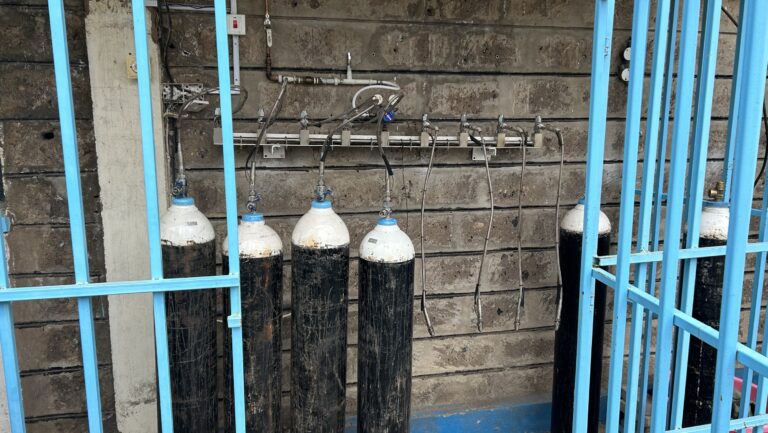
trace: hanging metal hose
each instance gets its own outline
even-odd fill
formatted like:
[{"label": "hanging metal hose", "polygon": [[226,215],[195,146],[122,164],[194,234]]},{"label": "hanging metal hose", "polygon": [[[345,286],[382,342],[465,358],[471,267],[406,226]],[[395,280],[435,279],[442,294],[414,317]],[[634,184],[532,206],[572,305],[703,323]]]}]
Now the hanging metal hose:
[{"label": "hanging metal hose", "polygon": [[526,147],[524,144],[521,148],[521,166],[520,181],[518,191],[517,221],[518,241],[517,246],[519,294],[515,319],[515,331],[519,330],[520,324],[520,319],[521,311],[524,306],[524,287],[522,257],[522,244],[523,240],[522,233],[522,199],[524,180],[524,176],[526,164]]},{"label": "hanging metal hose", "polygon": [[377,94],[372,97],[365,103],[359,107],[350,110],[345,113],[347,117],[328,133],[321,150],[319,165],[319,176],[318,183],[315,189],[315,193],[317,201],[324,201],[326,196],[330,195],[330,190],[325,184],[324,178],[325,160],[329,151],[330,151],[334,135],[346,127],[350,125],[356,120],[371,112],[383,102],[382,96]]},{"label": "hanging metal hose", "polygon": [[435,332],[427,308],[427,285],[424,241],[425,237],[424,223],[425,219],[425,208],[427,188],[428,182],[432,171],[435,152],[437,139],[436,133],[437,127],[433,125],[434,132],[430,129],[428,133],[431,139],[431,145],[430,156],[422,190],[421,205],[420,236],[421,273],[422,289],[420,308],[429,332],[430,336],[434,336]]},{"label": "hanging metal hose", "polygon": [[[481,139],[477,139],[473,134],[468,135],[472,141],[482,147],[484,159],[490,202],[490,212],[487,230],[484,242],[474,296],[474,309],[477,321],[477,328],[479,332],[483,332],[482,323],[482,307],[480,295],[481,295],[480,288],[487,255],[488,245],[492,229],[495,208],[493,190],[487,151],[485,140],[481,133]],[[480,132],[478,128],[477,132]]]},{"label": "hanging metal hose", "polygon": [[283,81],[279,94],[263,126],[260,131],[256,144],[249,154],[246,160],[246,169],[251,171],[249,175],[247,170],[246,175],[249,181],[249,194],[247,204],[247,208],[249,212],[255,212],[258,201],[260,201],[260,196],[256,190],[255,174],[256,170],[256,166],[255,151],[259,148],[268,128],[274,123],[277,116],[281,110],[288,83],[287,81]]},{"label": "hanging metal hose", "polygon": [[560,129],[555,128],[554,131],[557,138],[560,150],[560,155],[557,192],[555,208],[555,247],[557,274],[557,280],[556,284],[557,294],[557,312],[555,326],[555,330],[558,330],[560,325],[560,319],[562,308],[562,272],[560,258],[560,232],[559,228],[560,214],[560,207],[562,183],[562,178],[564,163],[564,140]]},{"label": "hanging metal hose", "polygon": [[[187,186],[182,147],[182,139],[178,133],[176,145],[176,163],[174,181],[172,188],[172,195],[175,197],[187,197]],[[171,119],[176,119],[176,130],[181,132],[181,125],[184,118],[184,114],[195,101],[203,96],[221,91],[219,87],[214,87],[200,91],[189,98],[185,104],[183,104],[177,113],[167,112],[164,116]],[[239,104],[233,110],[233,115],[241,110],[248,98],[248,92],[244,87],[238,86],[232,86],[231,90],[238,90],[242,96]],[[168,139],[167,135],[169,127],[166,130],[166,142]]]},{"label": "hanging metal hose", "polygon": [[377,115],[378,119],[377,126],[377,140],[379,153],[385,165],[385,196],[381,216],[386,218],[390,216],[392,212],[391,205],[391,179],[394,174],[390,164],[383,150],[383,135],[382,137],[384,119],[392,119],[395,108],[401,102],[404,95],[400,93],[389,97],[386,104],[382,106]]}]

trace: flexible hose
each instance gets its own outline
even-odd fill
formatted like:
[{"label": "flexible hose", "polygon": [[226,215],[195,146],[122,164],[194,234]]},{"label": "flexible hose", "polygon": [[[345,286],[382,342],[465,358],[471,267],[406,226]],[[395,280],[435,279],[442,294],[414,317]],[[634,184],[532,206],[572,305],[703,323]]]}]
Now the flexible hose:
[{"label": "flexible hose", "polygon": [[522,199],[524,180],[524,176],[526,164],[526,144],[520,147],[522,152],[521,161],[521,166],[520,181],[518,191],[518,203],[517,220],[518,242],[517,246],[518,264],[519,295],[515,319],[515,331],[519,330],[520,324],[520,319],[521,311],[524,306],[524,290],[522,258]]},{"label": "flexible hose", "polygon": [[421,205],[420,236],[421,274],[422,286],[422,290],[420,308],[428,329],[429,335],[433,337],[435,333],[427,308],[427,294],[426,263],[425,250],[424,246],[425,242],[425,231],[424,227],[425,217],[425,208],[427,188],[428,182],[432,171],[435,152],[437,139],[436,135],[429,131],[431,139],[431,148],[429,161],[422,190]]},{"label": "flexible hose", "polygon": [[318,200],[322,201],[327,193],[327,189],[324,180],[325,160],[332,144],[333,136],[347,126],[351,124],[357,119],[365,115],[378,106],[383,101],[376,95],[370,99],[367,105],[361,109],[349,110],[356,113],[346,119],[329,132],[323,144],[319,161],[319,177],[316,189],[316,195]]},{"label": "flexible hose", "polygon": [[559,330],[562,308],[562,274],[560,254],[560,232],[559,228],[560,214],[560,207],[562,183],[562,178],[564,163],[564,140],[560,129],[554,129],[557,138],[560,150],[560,156],[558,180],[557,193],[555,207],[555,248],[557,272],[556,291],[557,289],[557,310],[556,315],[555,330]]},{"label": "flexible hose", "polygon": [[487,231],[484,242],[474,296],[474,306],[477,322],[477,327],[479,332],[483,332],[482,323],[482,309],[480,288],[487,255],[488,245],[492,230],[493,221],[495,208],[492,181],[489,166],[487,150],[484,136],[479,140],[470,134],[469,137],[475,144],[479,144],[482,148],[483,152],[490,202],[490,212]]},{"label": "flexible hose", "polygon": [[[186,195],[185,176],[185,170],[183,156],[181,134],[177,134],[176,151],[176,163],[177,167],[176,176],[177,184],[179,180],[184,186],[182,187],[183,191],[176,191],[177,187],[173,188],[175,196],[176,194]],[[184,105],[183,104],[176,115],[167,114],[167,116],[176,118],[176,130],[181,132],[181,125],[184,118],[183,115],[194,102],[201,97],[221,90],[219,87],[213,87],[201,91],[190,97]],[[241,110],[248,98],[248,92],[244,87],[238,86],[232,86],[231,90],[237,90],[241,92],[241,100],[237,107],[232,110],[232,114],[235,114]]]},{"label": "flexible hose", "polygon": [[250,175],[247,175],[250,185],[250,192],[255,194],[255,181],[256,159],[254,158],[256,150],[261,147],[261,143],[265,135],[267,130],[274,122],[282,108],[284,97],[286,93],[288,83],[284,80],[276,100],[263,126],[260,131],[256,142],[256,146],[250,151],[246,161],[246,168],[250,168]]}]

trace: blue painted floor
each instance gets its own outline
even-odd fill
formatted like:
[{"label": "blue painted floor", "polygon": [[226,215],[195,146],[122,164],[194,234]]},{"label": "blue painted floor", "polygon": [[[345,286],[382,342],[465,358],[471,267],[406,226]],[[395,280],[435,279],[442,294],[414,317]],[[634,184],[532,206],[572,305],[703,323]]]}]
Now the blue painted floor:
[{"label": "blue painted floor", "polygon": [[[427,412],[420,412],[412,414],[411,433],[545,433],[549,432],[550,422],[551,404],[547,402],[509,405],[501,405],[493,407],[473,409],[449,409]],[[347,422],[346,433],[356,433],[356,418],[352,417]]]}]

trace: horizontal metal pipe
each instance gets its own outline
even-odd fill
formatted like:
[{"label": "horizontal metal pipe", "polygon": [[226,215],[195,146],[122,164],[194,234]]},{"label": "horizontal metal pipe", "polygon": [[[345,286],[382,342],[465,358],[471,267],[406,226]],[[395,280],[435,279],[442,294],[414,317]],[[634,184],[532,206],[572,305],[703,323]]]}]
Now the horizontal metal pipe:
[{"label": "horizontal metal pipe", "polygon": [[[327,138],[327,134],[307,134],[305,137],[308,143],[302,145],[302,134],[292,133],[266,133],[261,143],[262,146],[322,146]],[[425,147],[421,135],[390,135],[385,143],[381,144],[385,146],[402,146]],[[378,144],[378,136],[371,134],[350,134],[349,139],[350,145],[371,146]],[[235,145],[241,146],[246,145],[256,145],[259,134],[255,133],[235,132],[233,136]],[[459,136],[436,136],[436,146],[459,146]],[[516,135],[504,136],[504,147],[520,147],[522,143],[522,138]],[[214,145],[222,145],[221,128],[214,128]],[[497,143],[498,136],[487,136],[477,139],[484,140],[488,143]],[[331,137],[333,145],[341,145],[342,135],[336,134]],[[534,142],[530,138],[526,142],[526,147],[534,147]]]},{"label": "horizontal metal pipe", "polygon": [[[768,423],[768,415],[759,415],[733,420],[731,420],[729,430],[732,431],[739,431],[737,430],[763,425]],[[682,428],[680,429],[668,430],[668,433],[707,433],[711,431],[711,424]]]},{"label": "horizontal metal pipe", "polygon": [[231,287],[239,285],[239,275],[223,275],[221,276],[212,276],[168,279],[94,283],[45,286],[22,288],[3,288],[0,292],[0,302],[9,302],[35,300],[69,298],[78,298],[92,296],[120,295],[142,293],[152,293],[207,289]]}]

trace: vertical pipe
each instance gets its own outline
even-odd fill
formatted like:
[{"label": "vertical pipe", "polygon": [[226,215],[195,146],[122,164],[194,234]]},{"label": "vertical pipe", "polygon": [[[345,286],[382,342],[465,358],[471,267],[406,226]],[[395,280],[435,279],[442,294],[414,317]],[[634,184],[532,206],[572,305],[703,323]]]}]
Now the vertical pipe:
[{"label": "vertical pipe", "polygon": [[[736,109],[740,102],[740,92],[742,80],[740,72],[743,68],[742,64],[744,60],[740,54],[744,48],[745,38],[741,26],[738,27],[735,58],[733,69],[733,73],[730,106],[730,113],[726,141],[722,178],[725,184],[723,201],[729,204],[731,195],[731,180],[733,172],[733,164],[734,154],[736,146],[735,141],[738,127],[740,123],[739,114]],[[742,24],[751,2],[745,0],[740,0],[740,13]]]},{"label": "vertical pipe", "polygon": [[[229,265],[229,275],[234,276],[240,276],[239,247],[237,227],[237,212],[232,110],[228,38],[226,17],[227,13],[225,0],[214,0],[215,12],[217,59],[220,99],[225,189],[226,215],[228,239]],[[243,349],[243,342],[241,322],[241,306],[240,285],[230,287],[230,315],[228,319],[228,325],[231,330],[235,424],[235,432],[240,433],[245,433],[245,413]]]},{"label": "vertical pipe", "polygon": [[[653,192],[653,183],[656,173],[661,103],[663,94],[664,74],[667,58],[668,38],[655,38],[650,90],[646,139],[645,138],[642,182],[638,223],[637,252],[647,251],[650,243],[651,219],[652,205],[654,201]],[[636,428],[639,371],[642,358],[640,354],[641,349],[644,309],[636,302],[632,307],[628,365],[627,390],[624,431],[628,433],[634,433]],[[655,35],[667,35],[671,24],[670,9],[670,0],[661,0],[657,6]],[[644,263],[636,266],[635,286],[645,290],[648,277],[648,264]],[[664,160],[659,160],[659,167],[663,171]],[[647,312],[648,319],[649,321],[651,312]],[[644,416],[644,409],[640,416]]]},{"label": "vertical pipe", "polygon": [[676,93],[675,119],[687,119],[675,123],[673,129],[671,163],[666,218],[662,276],[660,292],[660,309],[656,347],[656,358],[654,380],[654,394],[651,417],[651,433],[661,433],[666,431],[668,394],[670,378],[671,356],[673,333],[673,315],[675,304],[683,210],[687,152],[690,132],[690,122],[694,85],[700,5],[698,1],[683,2],[683,18],[681,28],[679,68]]},{"label": "vertical pipe", "polygon": [[[11,432],[16,433],[25,433],[25,422],[22,391],[16,346],[14,321],[10,302],[2,302],[0,306],[0,347],[2,351],[2,357]],[[0,215],[0,222],[4,226],[0,236],[0,278],[1,290],[10,288],[10,284],[8,272],[8,265],[6,250],[5,233],[8,229],[9,222],[7,217]]]},{"label": "vertical pipe", "polygon": [[[132,0],[132,12],[138,83],[138,90],[140,114],[145,198],[147,213],[147,230],[150,264],[150,279],[161,280],[163,276],[163,270],[160,237],[160,226],[154,134],[148,49],[147,40],[147,30],[144,1],[140,0]],[[154,325],[160,420],[162,433],[173,433],[173,428],[168,337],[166,322],[167,318],[164,292],[155,292],[153,296]]]},{"label": "vertical pipe", "polygon": [[[685,248],[695,248],[699,246],[699,237],[705,177],[713,99],[722,0],[708,0],[706,4],[705,17],[702,24],[704,27],[701,38],[700,62],[698,74],[698,83],[694,133],[688,178],[687,223],[687,231],[685,239]],[[682,425],[686,378],[690,337],[689,333],[678,329],[670,427],[679,429]],[[689,315],[692,311],[694,299],[694,285],[697,263],[696,259],[684,261],[680,309]]]},{"label": "vertical pipe", "polygon": [[624,363],[627,291],[630,275],[630,257],[632,253],[633,227],[638,150],[642,110],[644,78],[650,8],[650,2],[636,1],[634,6],[631,61],[634,67],[630,69],[629,91],[627,107],[622,177],[622,191],[620,205],[617,265],[611,340],[611,347],[608,388],[608,402],[606,420],[606,430],[613,432],[619,430],[622,377]]},{"label": "vertical pipe", "polygon": [[[592,272],[586,271],[592,268],[592,261],[597,249],[598,228],[600,208],[605,135],[607,115],[612,33],[615,4],[615,0],[596,0],[595,5],[595,24],[593,40],[591,90],[589,114],[589,125],[585,195],[585,209],[584,234],[582,250],[577,354],[576,365],[577,371],[587,372],[591,362],[591,340],[593,325],[595,282]],[[574,393],[575,397],[573,426],[576,433],[586,433],[588,413],[590,374],[579,374],[576,381]]]},{"label": "vertical pipe", "polygon": [[[664,88],[663,119],[661,123],[662,127],[660,135],[661,143],[657,154],[658,168],[654,183],[654,197],[652,220],[652,251],[658,251],[661,237],[660,232],[664,187],[666,155],[670,124],[669,122],[671,110],[675,65],[676,38],[678,25],[679,0],[673,0],[671,11],[669,18],[671,24],[667,36],[666,74]],[[642,360],[641,387],[638,432],[644,432],[646,419],[650,374],[651,337],[653,330],[653,313],[647,312],[646,317],[643,350],[641,356]],[[653,262],[650,266],[648,282],[648,293],[655,294],[657,263]]]},{"label": "vertical pipe", "polygon": [[[78,158],[75,118],[67,42],[66,23],[63,0],[52,0],[48,2],[55,73],[67,193],[75,277],[76,283],[84,284],[89,282],[89,271],[79,163]],[[80,329],[80,334],[86,394],[89,429],[91,433],[98,433],[102,431],[101,406],[95,336],[91,298],[85,297],[77,299]]]},{"label": "vertical pipe", "polygon": [[747,1],[751,4],[749,14],[742,14],[742,36],[744,44],[739,54],[743,61],[739,73],[744,74],[741,78],[739,101],[732,115],[738,116],[739,122],[735,137],[738,144],[734,156],[734,169],[731,214],[725,260],[725,274],[723,286],[729,288],[723,292],[723,304],[721,310],[716,369],[715,394],[713,398],[712,431],[727,431],[729,427],[733,390],[732,386],[736,361],[736,347],[738,339],[742,290],[752,204],[754,176],[756,165],[762,110],[766,83],[765,72],[768,67],[768,1]]}]

